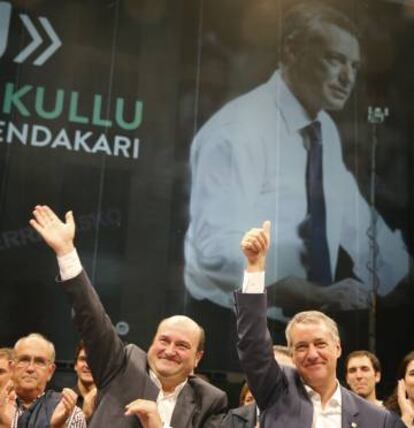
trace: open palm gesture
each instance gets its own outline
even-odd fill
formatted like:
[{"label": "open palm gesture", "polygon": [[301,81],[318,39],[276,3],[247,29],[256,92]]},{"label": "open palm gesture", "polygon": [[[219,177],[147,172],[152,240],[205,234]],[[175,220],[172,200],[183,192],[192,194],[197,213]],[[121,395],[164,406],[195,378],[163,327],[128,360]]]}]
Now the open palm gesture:
[{"label": "open palm gesture", "polygon": [[61,221],[53,211],[47,205],[37,205],[33,212],[33,217],[30,221],[31,226],[38,232],[49,247],[53,249],[58,256],[65,255],[74,249],[75,224],[72,211],[68,211],[65,215],[65,222]]}]

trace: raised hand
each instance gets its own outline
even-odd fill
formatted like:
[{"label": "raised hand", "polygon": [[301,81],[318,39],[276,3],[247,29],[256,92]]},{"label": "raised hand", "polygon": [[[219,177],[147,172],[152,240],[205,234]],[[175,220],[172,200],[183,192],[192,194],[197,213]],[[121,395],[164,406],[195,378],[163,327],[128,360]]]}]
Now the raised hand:
[{"label": "raised hand", "polygon": [[52,210],[47,205],[37,205],[33,212],[33,219],[30,220],[30,224],[41,236],[46,243],[58,256],[62,256],[70,252],[74,249],[75,225],[72,211],[67,212],[65,216],[65,222],[62,222]]},{"label": "raised hand", "polygon": [[255,271],[263,271],[265,267],[266,256],[270,245],[270,231],[271,225],[270,221],[265,221],[261,228],[254,228],[248,231],[244,236],[241,242],[241,248],[246,258],[247,264],[247,270],[252,272]]},{"label": "raised hand", "polygon": [[162,428],[163,424],[160,417],[156,403],[154,401],[138,399],[125,406],[125,415],[134,415],[138,417],[143,427],[144,428]]},{"label": "raised hand", "polygon": [[17,409],[16,404],[16,393],[15,393],[12,381],[8,381],[3,387],[0,391],[0,428],[7,428],[11,427]]},{"label": "raised hand", "polygon": [[61,399],[54,411],[50,422],[51,424],[51,428],[64,428],[66,420],[69,418],[75,407],[77,398],[77,394],[72,390],[68,388],[63,388],[61,395]]}]

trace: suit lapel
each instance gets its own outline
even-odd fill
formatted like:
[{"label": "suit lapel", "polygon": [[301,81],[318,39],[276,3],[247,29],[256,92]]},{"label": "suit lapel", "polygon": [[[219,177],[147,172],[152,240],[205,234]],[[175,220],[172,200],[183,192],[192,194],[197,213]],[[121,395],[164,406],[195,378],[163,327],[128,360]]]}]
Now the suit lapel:
[{"label": "suit lapel", "polygon": [[170,425],[173,427],[183,427],[191,426],[190,422],[195,409],[195,399],[193,390],[188,381],[182,390],[179,395],[175,406]]},{"label": "suit lapel", "polygon": [[159,389],[152,380],[148,374],[145,378],[143,392],[142,397],[145,397],[145,399],[156,401],[158,397],[159,391]]},{"label": "suit lapel", "polygon": [[144,378],[143,393],[142,397],[146,399],[156,401],[158,397],[159,393],[159,389],[158,387],[151,378],[149,371],[150,370],[147,362],[147,358],[145,354],[144,355],[144,356],[139,362],[142,371],[146,373],[146,375]]},{"label": "suit lapel", "polygon": [[[303,383],[298,374],[297,371],[294,371],[294,381],[296,384],[297,391],[300,398],[300,421],[301,427],[306,427],[311,428],[313,421],[313,405],[303,384]],[[287,369],[285,369],[285,373],[289,373]]]},{"label": "suit lapel", "polygon": [[341,386],[342,402],[342,428],[358,428],[358,415],[359,411],[355,401],[352,395],[348,390]]}]

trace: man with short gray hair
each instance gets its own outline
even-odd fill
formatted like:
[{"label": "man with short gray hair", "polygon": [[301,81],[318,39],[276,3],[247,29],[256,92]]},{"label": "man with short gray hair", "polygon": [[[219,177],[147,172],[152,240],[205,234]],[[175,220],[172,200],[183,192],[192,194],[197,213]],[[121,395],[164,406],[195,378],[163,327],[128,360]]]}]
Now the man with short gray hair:
[{"label": "man with short gray hair", "polygon": [[252,229],[243,236],[241,246],[246,262],[246,268],[242,291],[235,293],[238,335],[238,351],[241,364],[260,411],[260,427],[308,428],[327,427],[333,428],[352,427],[368,428],[376,426],[384,428],[395,428],[404,426],[396,415],[369,403],[340,385],[336,377],[337,361],[341,354],[341,344],[336,323],[322,312],[308,311],[297,314],[289,324],[286,334],[295,368],[280,366],[273,356],[271,336],[267,328],[267,297],[264,291],[266,258],[270,245],[270,221],[265,221],[262,227]]},{"label": "man with short gray hair", "polygon": [[293,328],[296,324],[307,324],[307,325],[324,323],[327,327],[330,333],[334,339],[339,341],[339,333],[337,325],[334,320],[323,313],[319,311],[304,311],[298,313],[291,319],[287,325],[285,333],[288,347],[292,347],[292,337],[291,332]]},{"label": "man with short gray hair", "polygon": [[85,418],[81,410],[75,406],[77,395],[71,390],[66,388],[60,393],[46,389],[48,383],[51,379],[55,370],[55,349],[53,343],[40,334],[32,333],[17,340],[14,349],[14,360],[11,367],[11,380],[0,390],[0,427],[15,428],[86,428]]}]

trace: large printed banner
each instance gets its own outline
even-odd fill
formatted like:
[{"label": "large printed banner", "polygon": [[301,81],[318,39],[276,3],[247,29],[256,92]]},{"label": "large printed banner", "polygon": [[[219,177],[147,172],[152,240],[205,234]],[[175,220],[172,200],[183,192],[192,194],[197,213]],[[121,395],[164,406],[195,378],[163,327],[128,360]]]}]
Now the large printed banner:
[{"label": "large printed banner", "polygon": [[406,317],[413,312],[413,288],[409,278],[412,249],[411,204],[412,119],[414,62],[410,53],[413,39],[414,11],[408,2],[381,1],[323,2],[329,10],[314,3],[289,0],[224,0],[26,1],[0,1],[0,267],[2,282],[0,305],[0,346],[11,345],[20,335],[39,330],[56,343],[59,359],[70,359],[77,338],[70,320],[70,311],[55,282],[57,267],[54,257],[27,223],[37,202],[48,204],[61,215],[72,208],[77,222],[77,248],[83,263],[122,338],[147,346],[160,319],[175,313],[189,314],[207,329],[207,351],[203,367],[210,370],[237,370],[233,293],[242,284],[244,263],[239,244],[244,232],[270,219],[272,243],[267,262],[266,283],[269,300],[269,321],[275,341],[282,342],[284,325],[296,311],[312,308],[326,311],[339,320],[346,350],[375,346],[379,354],[388,352],[390,365],[413,345]]}]

